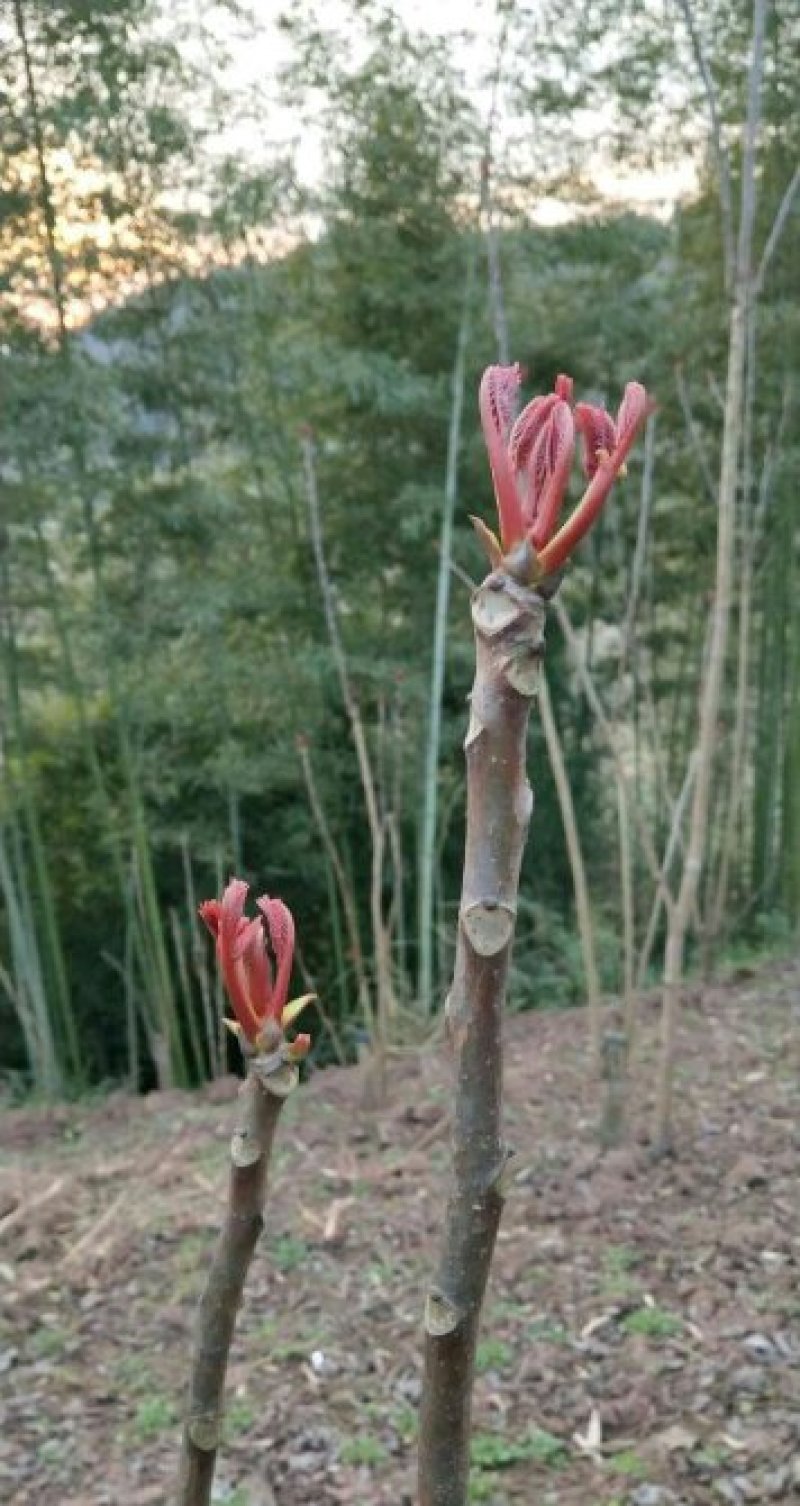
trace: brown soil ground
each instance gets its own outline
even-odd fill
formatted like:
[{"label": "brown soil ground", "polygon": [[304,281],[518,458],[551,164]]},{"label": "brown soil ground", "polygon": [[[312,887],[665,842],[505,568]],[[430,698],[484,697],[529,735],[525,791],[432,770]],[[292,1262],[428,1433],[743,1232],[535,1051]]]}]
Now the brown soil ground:
[{"label": "brown soil ground", "polygon": [[[681,1025],[677,1157],[652,1165],[645,1146],[656,1054],[656,1010],[645,999],[625,1146],[602,1154],[597,1144],[599,1097],[587,1074],[585,1020],[580,1012],[511,1018],[507,1034],[508,1131],[518,1168],[501,1229],[478,1358],[473,1499],[499,1506],[624,1506],[800,1500],[800,1090],[800,963],[699,991],[686,1004]],[[8,1506],[142,1506],[170,1502],[192,1316],[224,1198],[231,1082],[200,1094],[110,1098],[93,1106],[5,1111],[0,1120],[0,1499]],[[235,1506],[412,1506],[420,1357],[420,1312],[446,1185],[448,1071],[443,1049],[397,1057],[390,1101],[379,1114],[363,1111],[357,1070],[320,1073],[285,1109],[266,1232],[251,1271],[229,1375],[228,1420],[216,1500]]]}]

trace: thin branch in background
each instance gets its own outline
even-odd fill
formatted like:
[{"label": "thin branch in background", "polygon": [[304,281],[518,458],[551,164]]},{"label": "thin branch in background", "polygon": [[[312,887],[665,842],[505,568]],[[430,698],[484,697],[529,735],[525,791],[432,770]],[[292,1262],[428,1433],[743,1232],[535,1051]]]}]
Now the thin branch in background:
[{"label": "thin branch in background", "polygon": [[655,942],[663,904],[664,894],[674,860],[682,845],[682,829],[692,789],[696,766],[696,750],[690,757],[686,771],[683,785],[673,808],[671,823],[661,868],[663,884],[658,886],[653,897],[651,911],[636,969],[636,985],[639,989],[644,985]]},{"label": "thin branch in background", "polygon": [[439,545],[439,556],[428,710],[428,722],[423,775],[423,802],[420,837],[418,931],[419,950],[418,997],[422,1009],[430,1009],[433,1002],[433,906],[434,860],[438,799],[438,775],[441,740],[441,724],[446,656],[446,644],[452,558],[453,521],[458,491],[458,469],[464,400],[466,354],[470,328],[477,256],[475,245],[469,247],[463,302],[451,383],[451,404]]},{"label": "thin branch in background", "polygon": [[794,201],[800,187],[800,164],[795,169],[785,190],[765,244],[752,287],[754,296],[758,297],[762,291],[769,266],[794,206]]},{"label": "thin branch in background", "polygon": [[632,650],[637,611],[646,558],[652,509],[655,446],[656,416],[652,414],[647,421],[644,440],[644,458],[637,526],[637,535],[631,572],[627,606],[623,630],[623,641],[622,664],[628,663]]},{"label": "thin branch in background", "polygon": [[177,909],[173,905],[169,910],[169,919],[179,986],[183,1003],[188,1037],[193,1059],[194,1079],[199,1082],[204,1081],[209,1074],[210,1064],[205,1060],[200,1038],[194,997],[191,986],[187,952],[187,944]]},{"label": "thin branch in background", "polygon": [[[457,561],[451,559],[449,563],[449,569],[454,578],[466,589],[471,596],[477,588],[478,584]],[[438,553],[438,546],[436,546]]]},{"label": "thin branch in background", "polygon": [[636,1000],[634,982],[635,918],[633,879],[632,847],[627,800],[621,797],[621,790],[618,784],[617,792],[618,796],[617,805],[620,860],[620,889],[623,929],[623,1016],[625,1025],[626,1057],[630,1057],[635,1037],[636,1025]]},{"label": "thin branch in background", "polygon": [[484,135],[484,148],[481,166],[481,189],[479,214],[485,225],[488,278],[489,305],[499,362],[504,365],[510,365],[510,344],[503,286],[499,236],[494,217],[494,207],[492,191],[492,150],[499,104],[499,94],[510,27],[514,11],[514,3],[498,6],[500,24],[495,53],[495,64],[491,81],[490,100]]},{"label": "thin branch in background", "polygon": [[[739,587],[739,612],[734,726],[729,789],[725,809],[716,884],[704,937],[708,963],[723,926],[730,870],[736,835],[736,826],[745,791],[744,767],[750,680],[751,625],[756,555],[770,498],[776,457],[780,454],[790,403],[790,389],[788,383],[784,387],[782,409],[773,444],[766,451],[761,469],[757,499],[751,523],[743,526],[742,559]],[[752,348],[750,359],[754,366],[755,354]]]},{"label": "thin branch in background", "polygon": [[316,986],[316,981],[309,969],[300,942],[295,938],[295,960],[303,982],[304,992],[314,995],[314,1009],[329,1037],[338,1065],[345,1066],[348,1060],[341,1037],[330,1014],[324,1006]]},{"label": "thin branch in background", "polygon": [[729,153],[724,140],[716,89],[704,51],[690,0],[677,0],[685,21],[696,66],[703,86],[709,113],[711,143],[717,174],[721,213],[725,284],[728,291],[732,288],[735,271],[735,242],[730,161]]},{"label": "thin branch in background", "polygon": [[404,678],[402,672],[397,672],[394,681],[394,691],[390,708],[391,788],[390,809],[386,817],[392,867],[392,919],[397,938],[395,951],[396,971],[403,980],[408,977],[409,943],[405,902],[406,888],[406,863],[403,839],[405,809],[404,802],[407,739],[405,733],[404,706]]},{"label": "thin branch in background", "polygon": [[577,923],[581,944],[589,1019],[591,1057],[593,1069],[599,1072],[601,1064],[600,986],[596,957],[594,931],[585,866],[573,801],[560,737],[555,719],[546,675],[542,672],[538,694],[538,705],[548,756],[557,794],[573,883]]},{"label": "thin branch in background", "polygon": [[[615,776],[623,798],[630,808],[630,778],[620,754],[614,730],[604,709],[592,677],[583,659],[574,629],[569,614],[560,597],[556,596],[551,604],[568,646],[571,661],[580,681],[584,693],[610,752]],[[638,802],[634,799],[632,807],[635,827],[652,878],[662,895],[664,903],[669,907],[672,902],[657,856],[652,835],[639,809]]]},{"label": "thin branch in background", "polygon": [[373,1027],[373,1012],[368,981],[364,963],[355,896],[328,822],[315,777],[308,742],[305,737],[298,737],[296,745],[311,812],[321,842],[330,864],[341,903],[351,961],[355,973],[359,1003],[365,1028],[370,1032]]},{"label": "thin branch in background", "polygon": [[370,908],[377,991],[377,1006],[374,1017],[374,1052],[378,1091],[383,1078],[389,1021],[397,1012],[392,981],[389,940],[383,912],[382,890],[385,847],[385,825],[379,806],[375,779],[360,708],[351,684],[332,586],[325,559],[314,448],[311,434],[305,433],[301,440],[306,486],[311,540],[330,644],[356,753],[371,842]]},{"label": "thin branch in background", "polygon": [[212,989],[207,962],[207,951],[204,945],[198,915],[198,903],[188,839],[184,832],[180,842],[186,911],[191,918],[190,939],[192,967],[201,998],[205,1042],[211,1079],[220,1077],[224,1071],[225,1059],[219,1039],[217,1020],[221,1000],[212,1001]]},{"label": "thin branch in background", "polygon": [[4,828],[0,825],[0,890],[7,921],[11,954],[11,972],[4,968],[0,972],[0,981],[16,1014],[25,1045],[31,1076],[36,1087],[49,1099],[62,1095],[63,1085],[56,1044],[49,1012],[38,940],[30,908],[27,904],[26,882],[18,844],[13,839],[7,847]]},{"label": "thin branch in background", "polygon": [[676,388],[686,427],[701,473],[708,499],[716,505],[717,492],[716,483],[711,470],[691,404],[690,397],[681,365],[676,365],[675,370]]},{"label": "thin branch in background", "polygon": [[744,411],[748,313],[751,294],[753,233],[756,199],[756,147],[761,115],[767,0],[754,0],[752,48],[747,78],[747,107],[743,135],[739,226],[731,298],[720,476],[717,503],[717,535],[714,606],[710,615],[708,660],[701,682],[696,773],[693,788],[686,853],[674,906],[670,914],[665,947],[662,1011],[662,1035],[653,1136],[654,1154],[666,1154],[672,1149],[673,1085],[677,1021],[678,995],[683,976],[688,925],[699,895],[700,878],[709,850],[709,815],[721,699],[727,652],[733,584],[736,502]]}]

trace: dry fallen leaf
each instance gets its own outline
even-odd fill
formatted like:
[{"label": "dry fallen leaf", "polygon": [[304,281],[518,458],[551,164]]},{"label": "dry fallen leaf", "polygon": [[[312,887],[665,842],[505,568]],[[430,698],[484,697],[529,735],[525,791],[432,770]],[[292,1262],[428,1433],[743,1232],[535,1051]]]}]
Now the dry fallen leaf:
[{"label": "dry fallen leaf", "polygon": [[592,1408],[586,1432],[582,1433],[576,1430],[573,1435],[573,1440],[581,1452],[598,1460],[602,1455],[602,1420],[599,1412],[596,1408]]}]

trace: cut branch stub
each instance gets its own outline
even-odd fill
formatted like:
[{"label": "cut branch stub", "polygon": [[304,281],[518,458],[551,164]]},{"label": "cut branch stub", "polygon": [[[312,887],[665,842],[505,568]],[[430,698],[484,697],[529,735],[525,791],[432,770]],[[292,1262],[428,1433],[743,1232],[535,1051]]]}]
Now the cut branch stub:
[{"label": "cut branch stub", "polygon": [[434,1337],[444,1337],[455,1331],[464,1314],[451,1303],[445,1294],[434,1289],[429,1292],[426,1302],[425,1311],[425,1326],[427,1333]]},{"label": "cut branch stub", "polygon": [[195,1447],[204,1452],[215,1451],[219,1446],[221,1430],[221,1414],[217,1412],[204,1412],[190,1418],[187,1425],[188,1435]]},{"label": "cut branch stub", "polygon": [[472,905],[461,912],[461,924],[474,951],[484,957],[493,956],[509,944],[513,934],[516,913],[507,905],[498,904],[495,900],[486,900]]},{"label": "cut branch stub", "polygon": [[508,597],[504,589],[504,577],[498,573],[488,578],[479,589],[473,601],[472,614],[476,630],[485,637],[492,638],[505,629],[518,618],[518,608],[516,603]]}]

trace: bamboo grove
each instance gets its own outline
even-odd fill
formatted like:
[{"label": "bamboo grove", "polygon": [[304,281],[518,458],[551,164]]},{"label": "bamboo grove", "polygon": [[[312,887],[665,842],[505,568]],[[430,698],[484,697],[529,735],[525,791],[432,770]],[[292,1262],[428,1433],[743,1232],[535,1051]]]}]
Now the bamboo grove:
[{"label": "bamboo grove", "polygon": [[[352,4],[344,30],[322,31],[302,4],[284,18],[280,109],[322,142],[310,179],[270,115],[276,99],[247,98],[230,71],[224,31],[179,54],[158,7],[138,0],[84,6],[16,0],[0,16],[0,1009],[3,1085],[55,1096],[121,1078],[135,1088],[196,1082],[228,1068],[220,989],[196,905],[235,874],[265,876],[297,916],[303,984],[324,1002],[311,1027],[316,1064],[372,1050],[379,1093],[382,1052],[427,1030],[450,978],[463,830],[462,726],[472,647],[455,625],[484,566],[468,517],[483,510],[488,482],[473,402],[481,370],[512,350],[541,392],[565,369],[609,405],[633,374],[658,398],[645,437],[550,613],[546,675],[531,733],[538,772],[535,838],[525,857],[509,1001],[520,1010],[619,998],[627,1043],[635,1033],[637,991],[665,982],[666,1017],[686,974],[789,943],[800,922],[800,609],[798,605],[798,116],[792,70],[799,29],[791,4],[543,5],[535,22],[503,3],[482,46],[479,85],[465,83],[449,44],[413,34],[389,7]],[[681,157],[694,163],[694,183],[657,213],[629,207],[605,183],[583,115],[586,95],[601,113],[608,162],[656,179]],[[253,113],[261,155],[225,149],[225,126]]]}]

